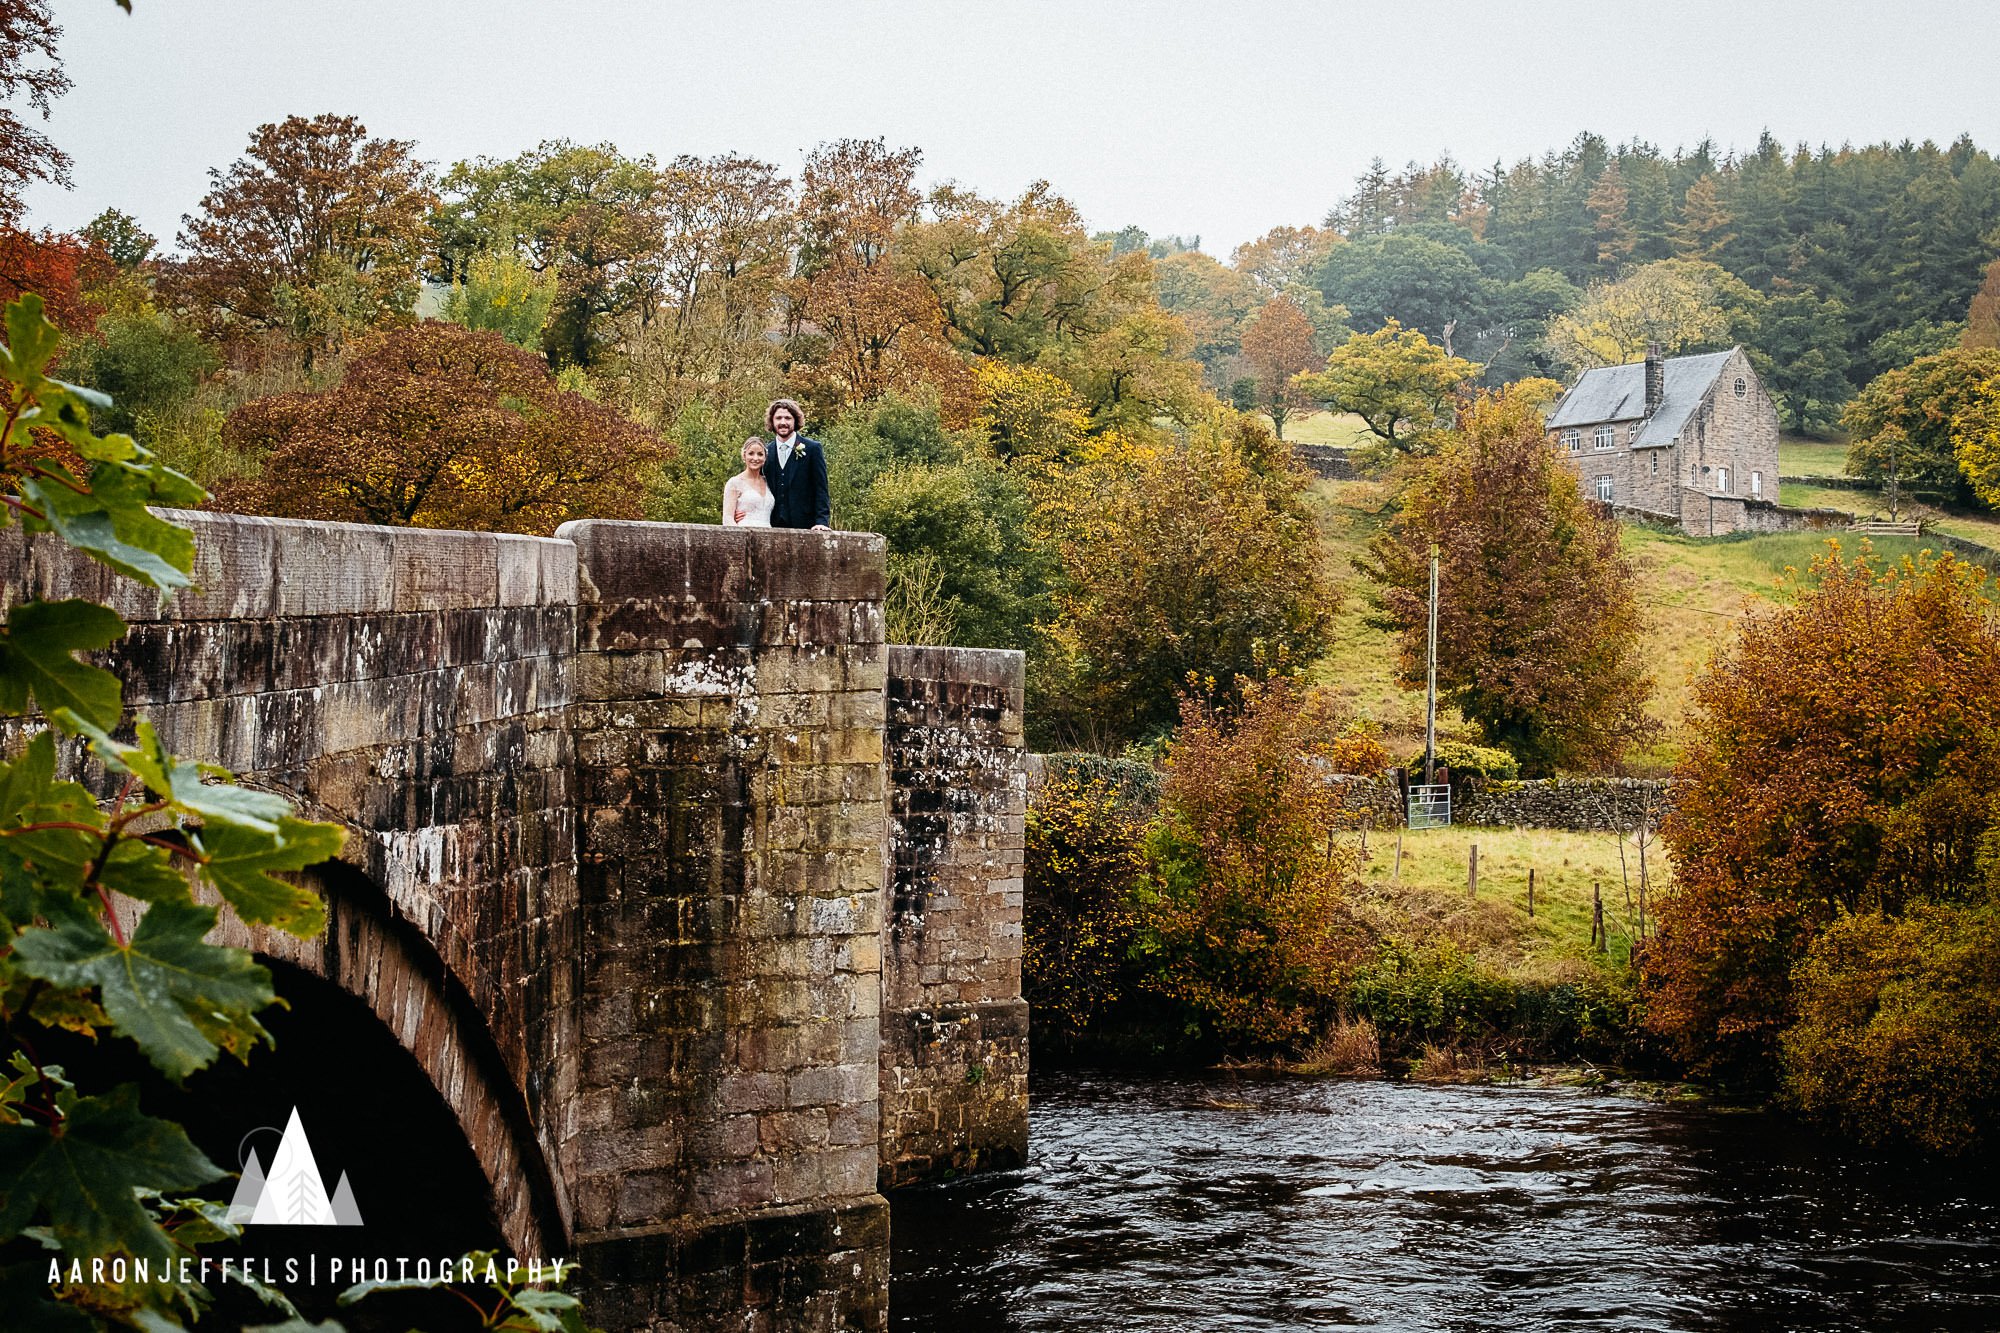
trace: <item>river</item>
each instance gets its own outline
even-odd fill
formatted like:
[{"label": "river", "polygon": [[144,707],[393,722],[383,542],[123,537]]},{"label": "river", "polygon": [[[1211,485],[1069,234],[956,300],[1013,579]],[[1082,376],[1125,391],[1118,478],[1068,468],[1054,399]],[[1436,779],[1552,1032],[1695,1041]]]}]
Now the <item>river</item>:
[{"label": "river", "polygon": [[1022,1171],[899,1192],[893,1202],[892,1327],[912,1333],[984,1333],[1007,1330],[1572,1329],[2000,1329],[2000,1194],[1990,1168],[1940,1168],[1843,1152],[1774,1118],[1570,1088],[1425,1086],[1381,1081],[1162,1079],[1060,1074],[1036,1080],[1030,1164]]}]

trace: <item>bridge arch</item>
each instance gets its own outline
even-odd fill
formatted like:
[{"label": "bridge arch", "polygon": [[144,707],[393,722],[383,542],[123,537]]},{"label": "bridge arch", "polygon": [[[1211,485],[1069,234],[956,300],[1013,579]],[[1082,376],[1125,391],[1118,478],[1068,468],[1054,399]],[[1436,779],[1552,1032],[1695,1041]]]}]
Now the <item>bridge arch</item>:
[{"label": "bridge arch", "polygon": [[[278,974],[282,995],[287,968],[322,982],[359,1002],[415,1062],[449,1111],[485,1181],[492,1218],[504,1243],[520,1257],[563,1255],[568,1247],[567,1197],[536,1133],[531,1111],[479,1006],[419,927],[398,912],[380,886],[354,866],[335,860],[312,868],[298,878],[322,896],[329,924],[324,934],[306,941],[267,927],[250,927],[226,915],[211,941],[250,949]],[[397,1126],[384,1123],[380,1131],[393,1135]]]}]

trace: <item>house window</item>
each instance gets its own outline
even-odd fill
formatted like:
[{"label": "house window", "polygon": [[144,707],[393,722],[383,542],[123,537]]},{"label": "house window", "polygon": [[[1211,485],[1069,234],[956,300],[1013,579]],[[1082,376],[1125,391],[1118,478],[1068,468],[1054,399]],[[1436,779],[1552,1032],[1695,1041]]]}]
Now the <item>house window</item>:
[{"label": "house window", "polygon": [[1570,452],[1580,452],[1582,439],[1580,430],[1570,429],[1563,432],[1561,437],[1564,444]]},{"label": "house window", "polygon": [[1761,472],[1753,471],[1750,478],[1750,492],[1753,497],[1761,497]]},{"label": "house window", "polygon": [[1598,451],[1605,451],[1614,448],[1616,437],[1615,427],[1608,424],[1597,427],[1594,433],[1593,440],[1594,449]]},{"label": "house window", "polygon": [[1635,424],[1628,427],[1626,438],[1628,445],[1635,443],[1639,430],[1639,426]]},{"label": "house window", "polygon": [[1743,377],[1736,377],[1733,387],[1735,396],[1740,399],[1746,398],[1748,387],[1747,380]]},{"label": "house window", "polygon": [[1718,492],[1726,494],[1731,493],[1730,478],[1729,470],[1724,467],[1717,469],[1716,488]]},{"label": "house window", "polygon": [[1651,473],[1656,477],[1659,473],[1659,456],[1657,452],[1651,456]]},{"label": "house window", "polygon": [[1611,475],[1600,475],[1596,481],[1596,491],[1598,500],[1607,504],[1612,503],[1614,498],[1614,483]]}]

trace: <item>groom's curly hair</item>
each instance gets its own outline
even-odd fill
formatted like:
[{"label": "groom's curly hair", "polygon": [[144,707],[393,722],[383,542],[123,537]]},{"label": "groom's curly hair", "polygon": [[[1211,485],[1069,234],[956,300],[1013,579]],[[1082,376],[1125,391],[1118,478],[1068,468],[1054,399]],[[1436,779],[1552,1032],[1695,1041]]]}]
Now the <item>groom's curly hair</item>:
[{"label": "groom's curly hair", "polygon": [[774,416],[779,409],[788,410],[791,414],[795,433],[803,433],[805,418],[803,412],[795,401],[788,398],[781,398],[771,402],[766,411],[765,422],[767,430],[775,434]]}]

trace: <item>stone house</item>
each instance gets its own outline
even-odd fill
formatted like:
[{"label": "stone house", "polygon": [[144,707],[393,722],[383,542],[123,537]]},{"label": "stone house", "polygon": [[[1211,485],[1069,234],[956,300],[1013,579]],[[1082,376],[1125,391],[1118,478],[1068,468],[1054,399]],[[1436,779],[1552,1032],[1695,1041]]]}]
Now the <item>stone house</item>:
[{"label": "stone house", "polygon": [[1564,395],[1546,419],[1551,440],[1576,470],[1582,493],[1625,512],[1675,521],[1690,535],[1719,535],[1742,530],[1768,530],[1787,525],[1777,507],[1779,426],[1776,408],[1741,347],[1722,352],[1666,358],[1653,349],[1644,361],[1586,371]]}]

